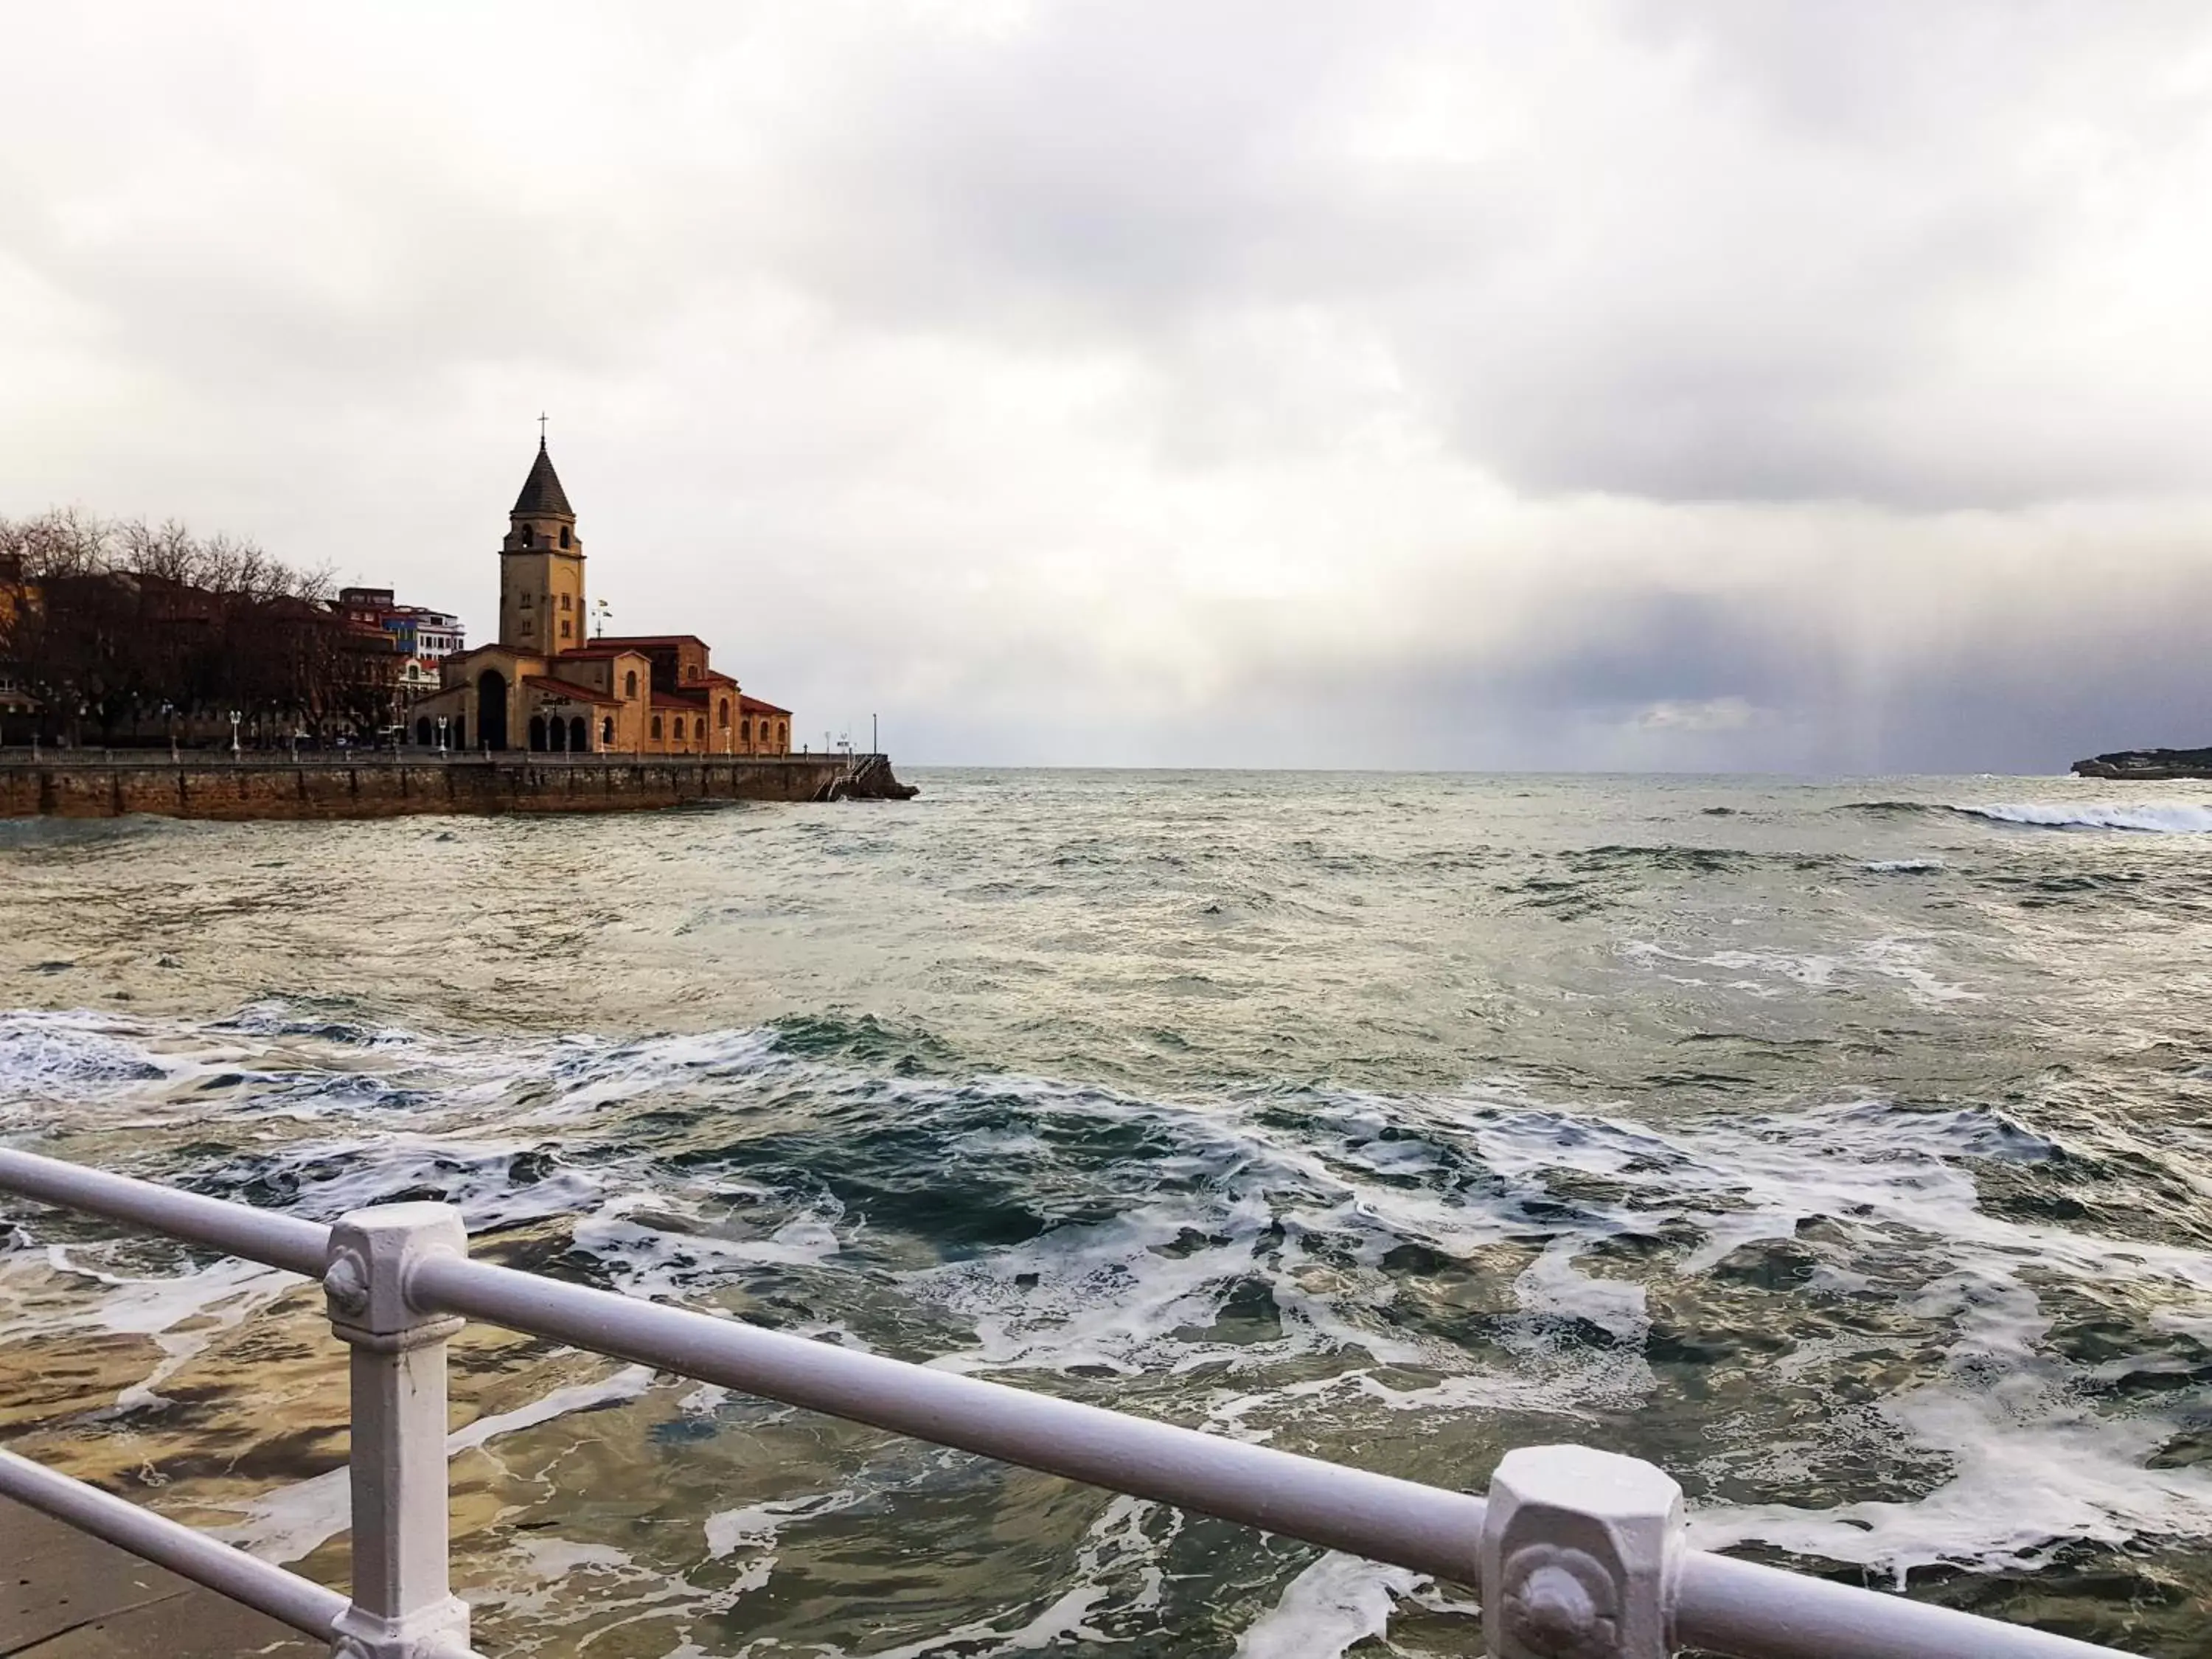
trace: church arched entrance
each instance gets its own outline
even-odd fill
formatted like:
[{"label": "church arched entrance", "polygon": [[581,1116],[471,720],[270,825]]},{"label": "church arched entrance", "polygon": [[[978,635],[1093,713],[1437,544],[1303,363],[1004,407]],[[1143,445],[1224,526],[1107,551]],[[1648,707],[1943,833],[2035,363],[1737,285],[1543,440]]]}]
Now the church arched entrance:
[{"label": "church arched entrance", "polygon": [[497,751],[507,749],[507,685],[503,675],[495,670],[488,670],[479,679],[477,688],[477,727],[479,742],[487,748]]},{"label": "church arched entrance", "polygon": [[574,716],[569,719],[568,746],[571,750],[579,752],[586,751],[589,747],[587,726],[584,717]]},{"label": "church arched entrance", "polygon": [[531,719],[528,728],[528,746],[532,752],[544,752],[548,747],[546,722],[543,715],[533,715]]},{"label": "church arched entrance", "polygon": [[416,724],[416,742],[420,746],[428,747],[432,739],[432,723],[428,716],[419,717]]}]

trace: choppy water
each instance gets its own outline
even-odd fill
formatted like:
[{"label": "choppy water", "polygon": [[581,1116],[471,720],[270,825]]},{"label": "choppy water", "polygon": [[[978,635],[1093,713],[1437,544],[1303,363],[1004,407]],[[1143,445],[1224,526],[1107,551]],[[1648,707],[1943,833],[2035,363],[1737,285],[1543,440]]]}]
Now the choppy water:
[{"label": "choppy water", "polygon": [[[0,825],[0,1137],[318,1218],[404,1194],[460,1204],[485,1255],[1438,1482],[1479,1486],[1509,1445],[1570,1437],[1662,1461],[1690,1492],[1700,1539],[2169,1656],[2212,1650],[2212,788],[1984,778],[1834,783],[1159,774],[936,773],[910,805],[750,806],[649,817],[227,826],[155,822]],[[472,1328],[454,1364],[457,1566],[489,1651],[537,1655],[1468,1653],[1480,1640],[1463,1591],[541,1344]],[[15,1446],[342,1583],[343,1363],[301,1281],[7,1202],[0,1218],[0,1429]]]}]

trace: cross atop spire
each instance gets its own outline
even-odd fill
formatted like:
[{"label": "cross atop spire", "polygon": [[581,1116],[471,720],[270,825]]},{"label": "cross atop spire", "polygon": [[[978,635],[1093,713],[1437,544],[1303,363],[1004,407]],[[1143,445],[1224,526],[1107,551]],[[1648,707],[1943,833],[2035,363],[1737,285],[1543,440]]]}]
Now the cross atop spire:
[{"label": "cross atop spire", "polygon": [[546,438],[545,434],[548,417],[545,413],[542,412],[538,420],[541,428],[541,453],[546,448]]}]

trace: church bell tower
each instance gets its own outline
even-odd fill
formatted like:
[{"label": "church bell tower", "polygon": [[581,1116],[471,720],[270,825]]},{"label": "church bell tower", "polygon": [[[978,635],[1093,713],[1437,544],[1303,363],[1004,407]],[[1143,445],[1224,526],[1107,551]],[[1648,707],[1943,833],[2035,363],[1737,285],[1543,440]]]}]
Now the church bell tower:
[{"label": "church bell tower", "polygon": [[555,471],[542,434],[540,447],[510,514],[511,528],[502,544],[499,644],[549,657],[583,646],[586,637],[584,552],[575,532],[575,518]]}]

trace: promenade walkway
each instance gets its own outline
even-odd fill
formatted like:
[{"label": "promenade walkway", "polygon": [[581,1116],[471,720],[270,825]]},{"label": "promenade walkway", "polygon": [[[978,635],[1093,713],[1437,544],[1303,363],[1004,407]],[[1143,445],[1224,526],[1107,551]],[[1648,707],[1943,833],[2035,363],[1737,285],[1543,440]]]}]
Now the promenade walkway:
[{"label": "promenade walkway", "polygon": [[304,1659],[329,1651],[274,1621],[6,1498],[0,1500],[0,1659],[239,1659],[240,1656]]}]

